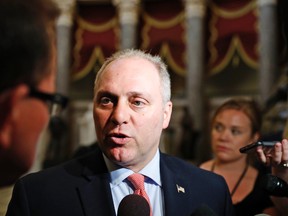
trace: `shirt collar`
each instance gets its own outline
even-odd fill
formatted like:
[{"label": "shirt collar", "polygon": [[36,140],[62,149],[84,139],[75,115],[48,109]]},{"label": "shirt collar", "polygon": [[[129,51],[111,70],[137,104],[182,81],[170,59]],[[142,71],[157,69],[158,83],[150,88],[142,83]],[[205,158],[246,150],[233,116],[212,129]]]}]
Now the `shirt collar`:
[{"label": "shirt collar", "polygon": [[[160,169],[160,154],[158,149],[152,160],[141,170],[138,172],[140,173],[148,177],[149,177],[147,181],[145,179],[145,182],[155,184],[161,186]],[[122,167],[119,166],[113,163],[103,154],[106,165],[110,173],[111,183],[113,185],[118,185],[126,179],[129,175],[133,174],[133,171],[129,169]]]}]

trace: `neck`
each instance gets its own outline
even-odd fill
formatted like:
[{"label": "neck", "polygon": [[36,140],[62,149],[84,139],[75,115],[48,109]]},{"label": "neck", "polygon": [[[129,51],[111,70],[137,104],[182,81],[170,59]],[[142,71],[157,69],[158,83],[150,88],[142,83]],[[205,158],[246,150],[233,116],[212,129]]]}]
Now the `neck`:
[{"label": "neck", "polygon": [[[234,161],[226,161],[220,160],[216,158],[213,163],[214,163],[214,172],[215,170],[215,169],[219,169],[223,171],[236,172],[240,170],[243,170],[247,164],[247,158],[245,157],[242,158]],[[234,168],[237,167],[237,169]]]}]

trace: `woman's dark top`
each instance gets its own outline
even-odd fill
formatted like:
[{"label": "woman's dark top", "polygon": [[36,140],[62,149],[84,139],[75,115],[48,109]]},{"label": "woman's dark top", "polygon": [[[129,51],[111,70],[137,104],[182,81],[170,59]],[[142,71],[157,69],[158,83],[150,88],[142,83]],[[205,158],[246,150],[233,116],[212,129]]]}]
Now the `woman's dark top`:
[{"label": "woman's dark top", "polygon": [[264,175],[259,172],[253,189],[248,196],[243,199],[242,201],[234,205],[235,209],[236,216],[253,216],[257,214],[263,213],[264,208],[265,209],[273,206],[273,204],[268,193],[263,189],[262,190],[261,181],[261,176],[263,176]]}]

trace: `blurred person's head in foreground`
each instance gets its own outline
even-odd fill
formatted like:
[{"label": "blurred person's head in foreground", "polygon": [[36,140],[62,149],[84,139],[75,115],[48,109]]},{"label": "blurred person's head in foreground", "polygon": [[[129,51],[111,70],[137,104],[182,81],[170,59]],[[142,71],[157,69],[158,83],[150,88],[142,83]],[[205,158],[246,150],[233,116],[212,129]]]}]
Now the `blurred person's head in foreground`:
[{"label": "blurred person's head in foreground", "polygon": [[56,62],[55,23],[60,11],[52,1],[48,0],[0,0],[0,70],[1,72],[0,85],[0,186],[12,184],[32,166],[35,154],[36,144],[41,133],[46,126],[49,120],[49,102],[53,104],[53,94],[55,90]]}]

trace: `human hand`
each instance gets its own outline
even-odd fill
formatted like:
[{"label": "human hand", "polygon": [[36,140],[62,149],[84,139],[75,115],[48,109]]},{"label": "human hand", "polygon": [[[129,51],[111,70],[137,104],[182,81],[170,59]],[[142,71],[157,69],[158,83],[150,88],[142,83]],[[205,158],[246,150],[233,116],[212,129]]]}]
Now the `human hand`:
[{"label": "human hand", "polygon": [[260,161],[268,166],[272,166],[273,167],[272,172],[274,174],[287,180],[288,180],[288,140],[283,138],[282,142],[277,142],[274,146],[273,148],[268,148],[260,146],[256,148],[258,149],[256,151],[258,157]]}]

